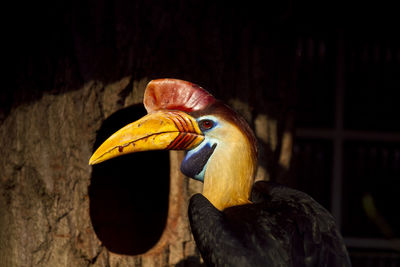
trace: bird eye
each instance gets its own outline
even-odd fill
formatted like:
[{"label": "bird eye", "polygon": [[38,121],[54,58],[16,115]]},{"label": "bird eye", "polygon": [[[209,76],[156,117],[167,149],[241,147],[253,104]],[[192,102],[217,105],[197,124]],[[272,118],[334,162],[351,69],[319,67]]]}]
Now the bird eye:
[{"label": "bird eye", "polygon": [[214,125],[213,121],[206,119],[205,120],[201,120],[200,123],[200,128],[203,130],[207,130],[211,129]]}]

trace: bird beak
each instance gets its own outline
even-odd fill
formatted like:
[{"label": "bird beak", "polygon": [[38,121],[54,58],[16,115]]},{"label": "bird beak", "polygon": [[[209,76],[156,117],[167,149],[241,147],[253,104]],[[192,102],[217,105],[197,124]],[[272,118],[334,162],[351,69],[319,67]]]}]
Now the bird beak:
[{"label": "bird beak", "polygon": [[97,149],[89,160],[89,164],[93,165],[121,155],[142,151],[153,150],[188,150],[193,148],[200,144],[205,139],[195,119],[186,113],[179,111],[173,111],[161,110],[148,114],[139,120],[127,125],[112,135]]}]

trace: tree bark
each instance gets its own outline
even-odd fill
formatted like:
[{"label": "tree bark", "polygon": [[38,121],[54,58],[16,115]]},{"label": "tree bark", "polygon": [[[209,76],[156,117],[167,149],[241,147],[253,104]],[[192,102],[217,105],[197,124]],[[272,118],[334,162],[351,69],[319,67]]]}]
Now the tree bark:
[{"label": "tree bark", "polygon": [[[182,152],[170,152],[170,177],[169,212],[165,229],[158,243],[149,251],[141,255],[133,256],[119,255],[108,251],[97,237],[90,220],[88,188],[91,180],[91,167],[88,163],[97,130],[105,115],[114,112],[121,107],[116,96],[129,84],[130,78],[125,79],[105,87],[99,83],[90,83],[81,89],[59,96],[45,95],[39,100],[12,110],[0,128],[1,144],[3,148],[0,202],[2,206],[0,211],[1,229],[0,233],[1,247],[0,255],[2,266],[162,266],[176,264],[188,257],[198,257],[189,229],[186,211],[189,183],[179,171],[179,164],[182,158]],[[135,99],[141,99],[132,91],[125,101],[126,105],[134,104]]]}]

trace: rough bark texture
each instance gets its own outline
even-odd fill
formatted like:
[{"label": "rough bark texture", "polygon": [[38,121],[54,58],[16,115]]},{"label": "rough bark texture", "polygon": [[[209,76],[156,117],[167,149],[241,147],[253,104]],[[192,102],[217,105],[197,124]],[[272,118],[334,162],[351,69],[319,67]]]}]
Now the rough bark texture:
[{"label": "rough bark texture", "polygon": [[0,144],[2,151],[0,162],[0,266],[195,266],[201,263],[190,232],[186,215],[188,197],[202,189],[199,183],[183,178],[178,167],[183,154],[176,152],[171,153],[169,208],[165,231],[156,245],[143,255],[123,255],[110,252],[97,237],[90,216],[90,199],[88,189],[91,182],[92,168],[88,163],[98,131],[106,119],[119,110],[141,102],[145,86],[150,79],[166,77],[185,79],[201,85],[242,113],[255,129],[260,142],[260,168],[258,179],[274,178],[288,167],[291,153],[291,118],[288,113],[292,108],[294,49],[294,39],[287,15],[290,5],[286,3],[264,9],[257,5],[245,6],[189,1],[173,1],[169,3],[153,3],[149,1],[62,1],[48,5],[38,3],[14,8],[17,24],[15,29],[10,32],[10,75],[6,75],[6,84],[10,90],[0,93]]},{"label": "rough bark texture", "polygon": [[[33,103],[22,105],[12,111],[0,127],[1,144],[3,148],[0,203],[1,266],[161,266],[177,263],[190,256],[198,257],[189,229],[186,211],[189,181],[179,171],[179,163],[182,158],[182,153],[172,151],[170,157],[171,164],[169,206],[169,213],[165,230],[157,245],[143,256],[127,256],[110,253],[97,238],[90,220],[88,189],[90,182],[92,168],[87,163],[91,154],[96,132],[105,116],[114,112],[119,108],[117,94],[129,84],[129,79],[124,79],[106,87],[99,83],[88,83],[82,89],[56,96],[47,94]],[[135,89],[126,98],[126,106],[135,103]],[[140,101],[140,97],[136,97],[136,102]],[[144,88],[142,83],[138,88]]]}]

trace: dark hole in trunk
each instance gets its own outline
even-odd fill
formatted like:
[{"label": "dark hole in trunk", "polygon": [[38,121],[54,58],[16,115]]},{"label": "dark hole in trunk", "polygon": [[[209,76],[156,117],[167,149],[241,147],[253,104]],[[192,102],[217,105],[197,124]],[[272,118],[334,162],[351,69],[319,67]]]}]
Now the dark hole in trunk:
[{"label": "dark hole in trunk", "polygon": [[[165,227],[168,213],[169,182],[169,156],[168,151],[151,151],[130,154],[112,159],[94,166],[89,190],[91,222],[98,237],[109,250],[115,253],[133,255],[144,253],[154,246],[160,238]],[[140,118],[147,113],[142,105],[137,105],[118,111],[105,120],[98,132],[93,151],[112,134],[124,126]]]}]

